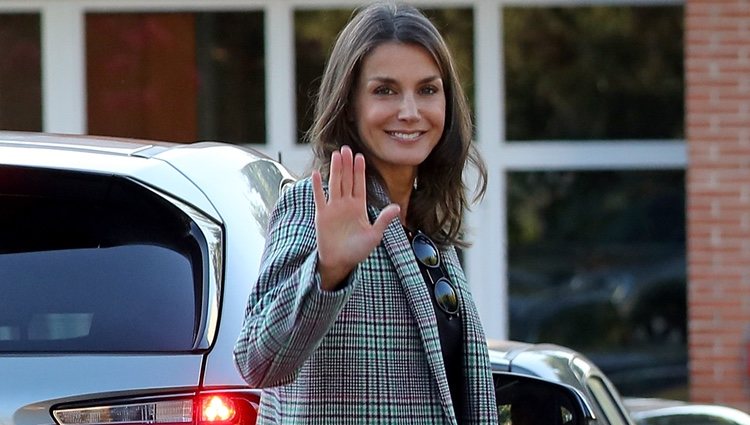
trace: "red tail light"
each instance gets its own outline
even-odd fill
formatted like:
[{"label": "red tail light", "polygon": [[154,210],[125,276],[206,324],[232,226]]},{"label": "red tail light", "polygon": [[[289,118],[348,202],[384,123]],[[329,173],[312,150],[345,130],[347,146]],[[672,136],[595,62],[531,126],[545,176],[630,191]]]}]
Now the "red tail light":
[{"label": "red tail light", "polygon": [[236,411],[234,401],[230,398],[220,395],[213,395],[211,396],[204,397],[201,403],[200,421],[203,422],[213,423],[222,422],[230,422],[236,417]]},{"label": "red tail light", "polygon": [[129,400],[82,406],[61,406],[53,409],[53,415],[58,425],[255,425],[259,400],[259,394],[238,391],[236,392],[206,393],[190,396],[182,396]]}]

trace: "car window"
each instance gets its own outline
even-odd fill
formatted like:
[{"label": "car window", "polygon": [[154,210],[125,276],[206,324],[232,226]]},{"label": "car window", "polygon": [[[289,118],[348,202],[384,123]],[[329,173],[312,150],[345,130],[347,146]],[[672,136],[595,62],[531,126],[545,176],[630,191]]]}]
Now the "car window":
[{"label": "car window", "polygon": [[608,389],[605,383],[598,377],[592,376],[587,380],[588,386],[595,400],[607,419],[607,423],[611,425],[628,425],[628,421],[624,417],[622,410],[619,407],[612,394]]},{"label": "car window", "polygon": [[5,228],[0,237],[0,352],[136,352],[187,351],[194,347],[202,309],[205,240],[189,217],[169,202],[140,184],[125,178],[103,175],[0,166],[0,220]]},{"label": "car window", "polygon": [[498,425],[572,425],[582,423],[582,418],[576,414],[573,399],[563,390],[546,382],[528,379],[513,375],[495,373],[494,378],[498,415]]}]

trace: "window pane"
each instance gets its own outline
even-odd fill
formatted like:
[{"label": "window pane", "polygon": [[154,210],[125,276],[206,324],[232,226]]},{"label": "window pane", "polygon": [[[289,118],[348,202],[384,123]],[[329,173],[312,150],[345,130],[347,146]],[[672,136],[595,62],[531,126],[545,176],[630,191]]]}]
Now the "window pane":
[{"label": "window pane", "polygon": [[296,89],[296,105],[298,142],[303,142],[304,134],[311,126],[314,114],[314,102],[327,59],[336,37],[348,21],[353,11],[352,9],[329,9],[325,10],[297,10],[294,14],[295,38],[295,67]]},{"label": "window pane", "polygon": [[498,423],[502,425],[515,424],[570,424],[581,423],[581,419],[574,415],[576,402],[569,389],[545,381],[528,378],[502,372],[494,372],[493,377],[498,414]]},{"label": "window pane", "polygon": [[[295,28],[297,119],[297,124],[299,141],[303,141],[304,134],[311,126],[314,113],[314,101],[330,50],[338,34],[352,15],[353,9],[328,9],[295,11]],[[429,17],[444,37],[454,57],[463,87],[473,106],[473,14],[471,9],[423,9],[424,14]]]},{"label": "window pane", "polygon": [[474,106],[474,69],[473,58],[474,54],[473,21],[473,9],[465,9],[424,9],[424,14],[430,18],[445,39],[456,64],[457,72],[472,111]]},{"label": "window pane", "polygon": [[591,7],[515,7],[503,9],[506,101],[506,131],[508,140],[581,139],[624,139],[683,138],[683,9],[679,6],[621,6],[615,7],[595,6]]},{"label": "window pane", "polygon": [[598,364],[621,391],[628,395],[646,395],[686,385],[686,292],[684,171],[593,171],[589,172],[509,172],[508,191],[510,338],[532,342],[554,342],[582,351]]},{"label": "window pane", "polygon": [[202,249],[207,242],[191,231],[192,221],[170,203],[132,181],[114,177],[49,170],[0,167],[0,218],[8,227],[0,237],[0,352],[143,352],[188,351],[193,349],[199,319],[204,275]]},{"label": "window pane", "polygon": [[0,50],[3,55],[3,59],[0,63],[0,128],[7,130],[32,131],[42,131],[41,85],[40,20],[39,14],[0,14]]},{"label": "window pane", "polygon": [[207,13],[153,13],[87,14],[86,19],[88,122],[88,133],[119,136],[187,142],[199,139],[210,139],[238,143],[265,143],[265,86],[263,38],[263,16],[261,12]]}]

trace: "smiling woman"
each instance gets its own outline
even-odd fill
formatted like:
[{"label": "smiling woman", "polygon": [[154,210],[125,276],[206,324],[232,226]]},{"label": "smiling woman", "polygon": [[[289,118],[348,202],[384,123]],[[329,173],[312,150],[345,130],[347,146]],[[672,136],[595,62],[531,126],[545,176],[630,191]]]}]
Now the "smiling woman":
[{"label": "smiling woman", "polygon": [[[462,174],[470,164],[479,168],[478,195],[483,194],[486,175],[482,162],[471,143],[471,118],[451,55],[434,25],[417,8],[391,3],[377,3],[365,7],[354,16],[336,40],[320,86],[313,125],[308,135],[316,158],[311,176],[296,183],[283,194],[271,216],[263,264],[249,301],[244,325],[235,347],[235,361],[249,384],[265,389],[261,398],[260,422],[329,423],[430,423],[475,424],[496,423],[497,415],[485,336],[454,247],[466,244],[461,238],[462,215],[468,202]],[[428,262],[423,252],[428,245],[433,251]]]},{"label": "smiling woman", "polygon": [[[326,9],[321,10],[309,9],[295,9],[294,14],[295,38],[295,80],[297,84],[296,101],[297,131],[299,135],[299,143],[306,142],[304,134],[311,127],[313,118],[315,95],[320,83],[320,77],[324,70],[328,53],[338,34],[352,15],[352,9]],[[441,7],[436,9],[427,8],[422,10],[440,31],[452,53],[457,72],[461,78],[461,84],[471,105],[473,105],[474,93],[474,67],[473,63],[474,43],[474,17],[472,8]]]},{"label": "smiling woman", "polygon": [[[416,178],[415,167],[422,163],[439,141],[443,133],[445,117],[445,95],[439,69],[429,53],[416,45],[393,42],[383,44],[375,48],[363,62],[360,76],[355,89],[355,121],[370,163],[382,174],[390,176],[401,176],[412,181]],[[390,189],[393,183],[385,182]],[[408,68],[401,64],[409,64]]]}]

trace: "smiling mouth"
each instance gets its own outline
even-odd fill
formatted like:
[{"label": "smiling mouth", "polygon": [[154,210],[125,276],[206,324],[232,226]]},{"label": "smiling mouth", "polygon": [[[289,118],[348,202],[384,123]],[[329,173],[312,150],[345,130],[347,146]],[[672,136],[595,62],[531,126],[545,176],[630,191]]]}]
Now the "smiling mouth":
[{"label": "smiling mouth", "polygon": [[415,140],[424,134],[425,132],[420,131],[416,132],[411,132],[407,133],[405,132],[391,131],[386,132],[392,137],[404,140]]}]

